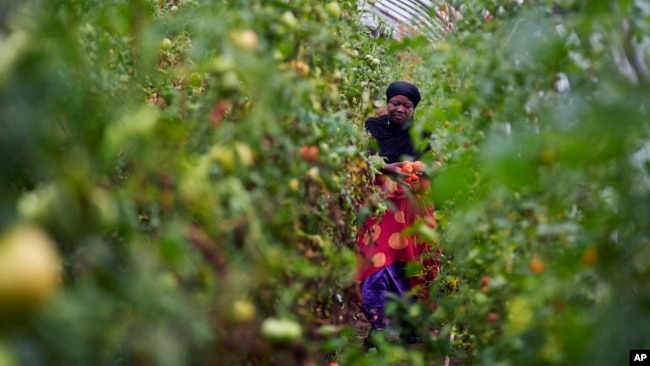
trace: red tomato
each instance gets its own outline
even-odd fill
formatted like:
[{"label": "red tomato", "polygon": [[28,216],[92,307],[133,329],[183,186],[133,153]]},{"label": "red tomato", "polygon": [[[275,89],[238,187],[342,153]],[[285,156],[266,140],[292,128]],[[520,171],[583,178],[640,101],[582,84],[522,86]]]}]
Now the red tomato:
[{"label": "red tomato", "polygon": [[489,283],[490,278],[487,276],[483,276],[481,280],[481,284],[484,286],[487,286]]},{"label": "red tomato", "polygon": [[215,105],[211,113],[210,120],[211,120],[211,124],[216,127],[224,116],[228,111],[229,109],[229,105],[227,101],[223,100],[222,100]]},{"label": "red tomato", "polygon": [[493,312],[489,314],[487,319],[489,323],[494,323],[498,322],[499,318],[499,315],[496,313]]},{"label": "red tomato", "polygon": [[412,174],[413,172],[412,162],[404,162],[404,163],[400,168],[401,171],[408,174]]},{"label": "red tomato", "polygon": [[300,155],[303,160],[310,162],[314,162],[318,161],[319,155],[319,148],[316,146],[303,145],[300,149]]}]

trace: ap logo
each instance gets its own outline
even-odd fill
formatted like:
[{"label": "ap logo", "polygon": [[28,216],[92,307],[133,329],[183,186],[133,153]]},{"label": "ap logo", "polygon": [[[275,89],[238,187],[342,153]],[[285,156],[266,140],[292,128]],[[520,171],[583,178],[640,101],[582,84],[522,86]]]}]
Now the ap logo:
[{"label": "ap logo", "polygon": [[629,365],[650,365],[650,350],[630,350],[629,357]]}]

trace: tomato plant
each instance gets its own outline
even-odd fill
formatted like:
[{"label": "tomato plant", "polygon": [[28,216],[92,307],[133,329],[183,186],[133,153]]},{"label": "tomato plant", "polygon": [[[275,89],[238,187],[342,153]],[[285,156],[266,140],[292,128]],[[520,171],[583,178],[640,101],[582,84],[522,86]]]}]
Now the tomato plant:
[{"label": "tomato plant", "polygon": [[[356,2],[346,1],[181,1],[77,2],[33,1],[3,5],[0,29],[0,232],[7,234],[19,224],[44,234],[28,242],[44,249],[37,269],[15,265],[16,252],[0,250],[1,271],[13,269],[0,282],[0,304],[15,304],[22,290],[32,299],[17,322],[0,319],[0,358],[23,364],[311,364],[425,364],[450,358],[466,364],[623,364],[629,348],[647,348],[647,197],[647,61],[648,13],[639,2],[541,2],[453,1],[436,9],[436,15],[453,14],[452,5],[463,15],[444,24],[445,39],[432,40],[422,36],[387,38],[361,25]],[[430,330],[421,347],[412,349],[387,342],[373,353],[364,353],[360,339],[365,335],[354,281],[356,220],[387,209],[381,197],[402,185],[388,179],[382,188],[372,186],[378,163],[366,155],[370,144],[362,126],[366,117],[381,112],[387,79],[416,82],[424,97],[415,114],[413,142],[432,149],[411,166],[413,192],[436,206],[437,227],[420,223],[411,230],[440,248],[441,273],[431,285],[435,309],[394,303],[389,311]]]}]

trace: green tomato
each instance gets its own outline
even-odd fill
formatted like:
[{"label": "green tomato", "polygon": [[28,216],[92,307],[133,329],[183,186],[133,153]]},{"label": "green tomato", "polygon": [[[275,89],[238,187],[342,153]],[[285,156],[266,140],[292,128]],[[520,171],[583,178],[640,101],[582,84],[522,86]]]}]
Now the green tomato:
[{"label": "green tomato", "polygon": [[199,73],[195,72],[194,72],[190,74],[188,82],[190,86],[195,87],[200,87],[203,85],[203,81],[202,77]]},{"label": "green tomato", "polygon": [[249,29],[245,29],[247,30],[233,32],[230,37],[233,44],[239,48],[246,50],[251,51],[257,48],[259,42],[257,33],[254,31]]},{"label": "green tomato", "polygon": [[253,152],[249,145],[245,143],[241,142],[236,142],[234,146],[237,154],[239,163],[244,167],[250,167],[254,161],[254,157]]},{"label": "green tomato", "polygon": [[162,51],[169,51],[172,47],[172,41],[168,38],[163,38],[160,43],[159,46]]},{"label": "green tomato", "polygon": [[242,299],[235,301],[232,305],[232,315],[235,321],[239,323],[247,323],[251,321],[255,318],[256,310],[254,304],[247,300]]},{"label": "green tomato", "polygon": [[299,324],[289,319],[268,318],[263,321],[261,328],[262,335],[271,341],[281,343],[289,343],[298,340],[302,335],[302,330]]},{"label": "green tomato", "polygon": [[233,150],[228,147],[226,147],[219,145],[214,145],[210,150],[210,155],[213,160],[219,163],[225,173],[233,173],[236,167],[235,160],[235,154]]},{"label": "green tomato", "polygon": [[332,17],[335,18],[339,18],[341,14],[341,9],[338,3],[333,1],[325,5],[325,9],[328,14]]},{"label": "green tomato", "polygon": [[298,21],[294,14],[290,11],[288,10],[283,13],[281,17],[282,23],[284,23],[289,29],[293,29],[298,25]]},{"label": "green tomato", "polygon": [[300,183],[297,178],[292,178],[289,182],[289,188],[293,191],[298,191],[300,188]]},{"label": "green tomato", "polygon": [[319,334],[327,337],[336,335],[339,331],[339,328],[336,326],[331,324],[327,324],[322,326],[317,330],[318,335]]},{"label": "green tomato", "polygon": [[211,68],[213,70],[221,73],[233,70],[235,66],[235,62],[233,57],[229,54],[223,54],[218,56],[212,61]]},{"label": "green tomato", "polygon": [[240,85],[240,82],[236,72],[232,71],[227,71],[229,72],[224,73],[222,77],[222,84],[225,89],[231,90],[235,90],[239,89]]}]

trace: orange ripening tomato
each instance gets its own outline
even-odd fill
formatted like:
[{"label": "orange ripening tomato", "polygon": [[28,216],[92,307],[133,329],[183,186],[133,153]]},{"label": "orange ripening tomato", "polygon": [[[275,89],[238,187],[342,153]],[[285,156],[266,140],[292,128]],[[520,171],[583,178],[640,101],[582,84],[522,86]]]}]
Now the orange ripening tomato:
[{"label": "orange ripening tomato", "polygon": [[413,172],[413,170],[412,163],[407,161],[408,162],[404,162],[404,164],[400,166],[400,170],[405,173],[410,174],[414,173]]},{"label": "orange ripening tomato", "polygon": [[412,163],[411,164],[412,168],[414,172],[424,172],[426,168],[426,165],[421,161],[416,161]]},{"label": "orange ripening tomato", "polygon": [[540,274],[544,272],[545,268],[545,264],[543,260],[538,257],[534,256],[531,260],[530,259],[529,266],[532,272],[536,274]]}]

